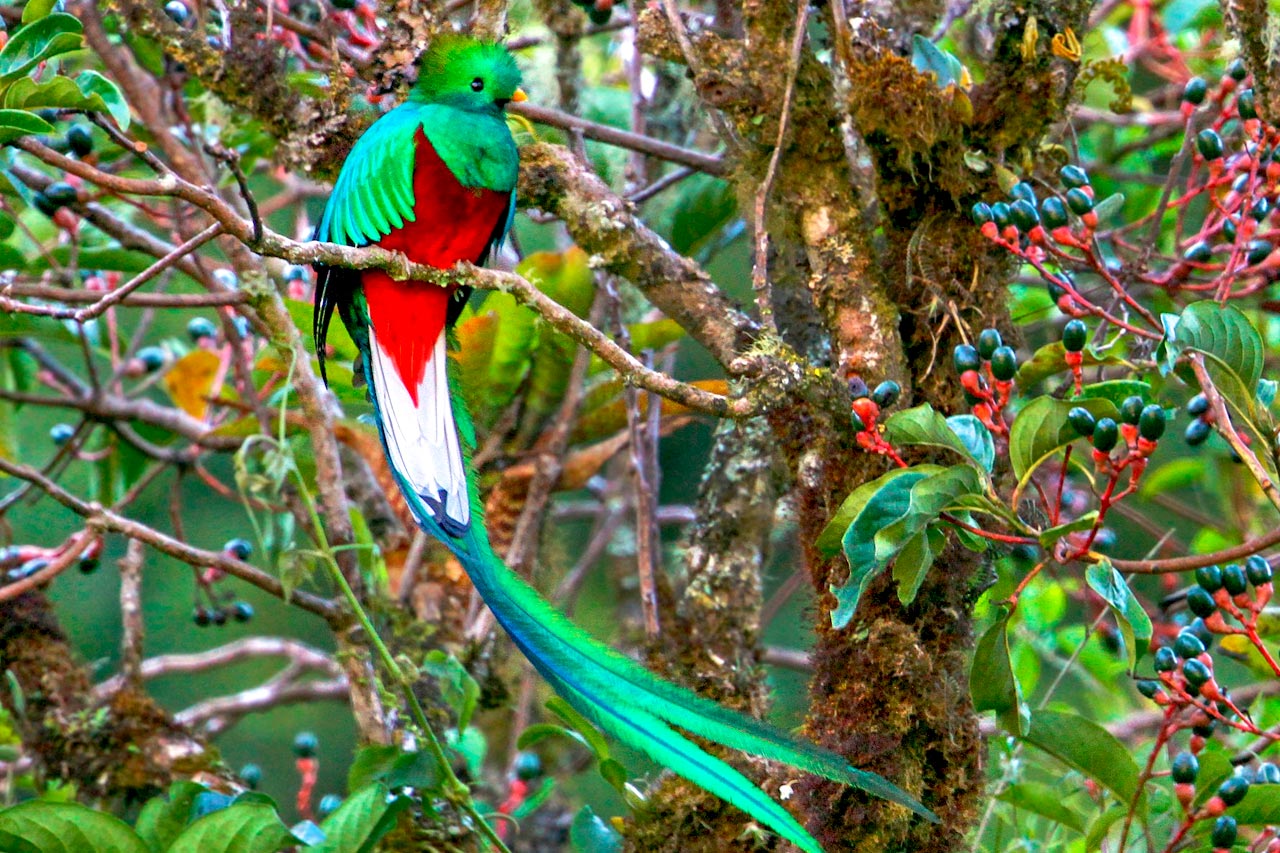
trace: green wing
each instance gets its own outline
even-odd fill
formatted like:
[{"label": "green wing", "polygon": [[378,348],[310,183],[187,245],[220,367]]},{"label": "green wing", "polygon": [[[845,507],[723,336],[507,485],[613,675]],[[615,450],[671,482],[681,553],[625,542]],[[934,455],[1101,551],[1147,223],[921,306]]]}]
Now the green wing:
[{"label": "green wing", "polygon": [[415,135],[423,124],[421,106],[408,102],[383,115],[358,139],[347,158],[336,182],[315,235],[317,240],[353,246],[361,246],[373,243],[414,218],[413,173],[415,158]]}]

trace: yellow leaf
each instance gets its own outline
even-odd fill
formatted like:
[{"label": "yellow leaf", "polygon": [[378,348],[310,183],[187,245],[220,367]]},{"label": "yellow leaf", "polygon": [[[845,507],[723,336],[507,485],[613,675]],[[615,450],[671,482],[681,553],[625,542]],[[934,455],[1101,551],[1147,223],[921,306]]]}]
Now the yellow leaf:
[{"label": "yellow leaf", "polygon": [[164,376],[164,383],[167,391],[178,407],[198,419],[203,419],[207,413],[211,391],[221,371],[222,363],[218,355],[208,350],[197,349],[177,360]]}]

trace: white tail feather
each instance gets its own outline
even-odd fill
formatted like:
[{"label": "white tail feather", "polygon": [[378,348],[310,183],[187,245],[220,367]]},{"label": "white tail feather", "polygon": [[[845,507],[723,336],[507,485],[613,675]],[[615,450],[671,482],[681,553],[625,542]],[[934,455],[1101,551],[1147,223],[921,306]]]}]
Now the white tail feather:
[{"label": "white tail feather", "polygon": [[461,536],[470,524],[471,510],[467,487],[465,466],[451,404],[447,378],[447,358],[444,331],[439,334],[417,390],[416,405],[388,355],[378,343],[375,330],[369,332],[374,392],[380,412],[384,437],[391,463],[417,495],[434,513],[436,520],[447,533]]}]

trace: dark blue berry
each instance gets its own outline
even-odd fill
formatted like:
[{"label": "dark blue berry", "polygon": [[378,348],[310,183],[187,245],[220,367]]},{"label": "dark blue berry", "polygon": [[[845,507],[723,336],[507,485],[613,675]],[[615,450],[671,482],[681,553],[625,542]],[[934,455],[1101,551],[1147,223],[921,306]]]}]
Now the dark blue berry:
[{"label": "dark blue berry", "polygon": [[294,752],[298,757],[305,758],[314,757],[318,748],[318,740],[314,733],[308,731],[304,731],[297,734],[294,739],[292,748]]}]

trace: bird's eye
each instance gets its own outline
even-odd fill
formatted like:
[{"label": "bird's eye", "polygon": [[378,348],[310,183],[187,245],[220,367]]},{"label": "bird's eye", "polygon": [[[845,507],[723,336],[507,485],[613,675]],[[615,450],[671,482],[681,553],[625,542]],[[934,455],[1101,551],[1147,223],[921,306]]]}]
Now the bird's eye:
[{"label": "bird's eye", "polygon": [[482,91],[485,85],[482,78],[477,77],[472,80],[470,86],[473,91],[478,92]]}]

